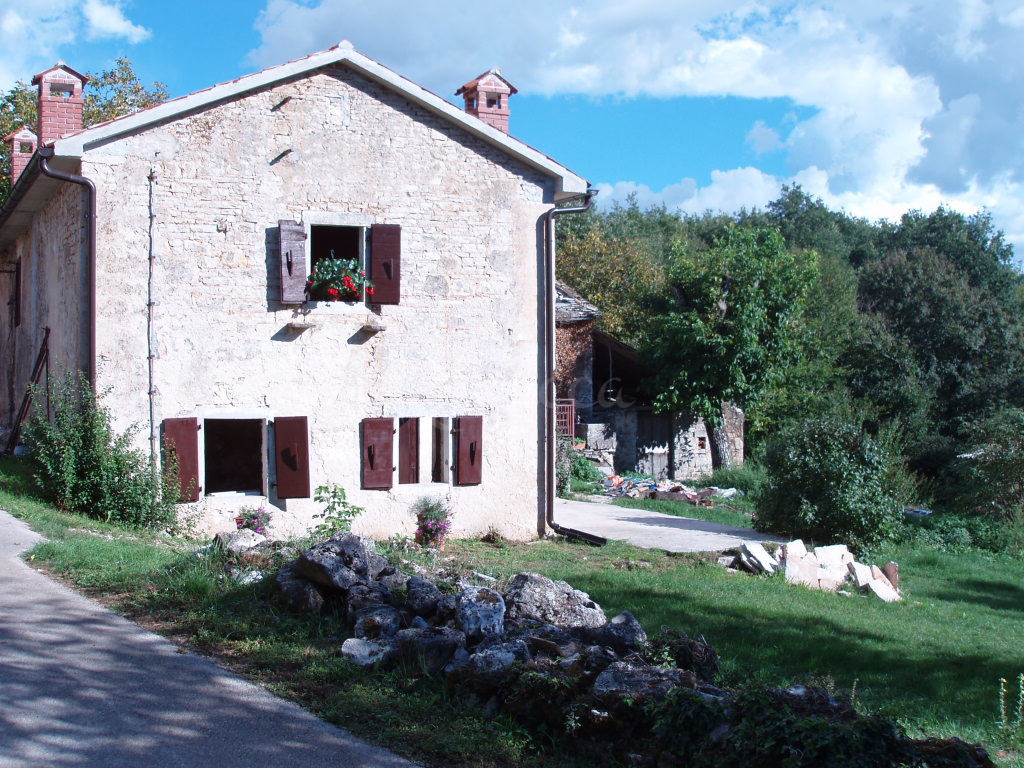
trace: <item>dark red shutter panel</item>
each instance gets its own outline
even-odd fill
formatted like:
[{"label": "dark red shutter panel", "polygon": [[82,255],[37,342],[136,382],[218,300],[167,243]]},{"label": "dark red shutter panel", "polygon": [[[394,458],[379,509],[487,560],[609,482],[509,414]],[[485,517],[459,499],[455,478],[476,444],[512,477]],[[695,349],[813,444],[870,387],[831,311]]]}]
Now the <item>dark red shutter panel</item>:
[{"label": "dark red shutter panel", "polygon": [[455,485],[473,485],[482,483],[482,416],[461,416],[456,419],[455,434],[455,453],[456,457],[455,480]]},{"label": "dark red shutter panel", "polygon": [[165,466],[172,454],[176,458],[180,485],[179,502],[195,502],[199,500],[201,492],[199,484],[198,449],[198,420],[194,418],[172,418],[163,420],[163,446]]},{"label": "dark red shutter panel", "polygon": [[305,416],[297,417],[278,417],[274,420],[277,486],[277,497],[281,499],[310,497],[308,422]]},{"label": "dark red shutter panel", "polygon": [[306,234],[302,224],[295,221],[279,220],[280,264],[281,288],[280,301],[287,304],[302,303],[306,300],[306,282],[308,275],[306,265],[305,246]]},{"label": "dark red shutter panel", "polygon": [[400,418],[399,423],[399,449],[398,480],[399,484],[419,483],[419,418]]},{"label": "dark red shutter panel", "polygon": [[393,420],[389,418],[367,418],[362,421],[362,488],[367,489],[390,489],[393,484],[393,437],[394,431]]},{"label": "dark red shutter panel", "polygon": [[400,304],[401,250],[401,225],[376,224],[371,227],[371,261],[370,278],[374,285],[374,294],[370,299],[371,303],[382,304]]}]

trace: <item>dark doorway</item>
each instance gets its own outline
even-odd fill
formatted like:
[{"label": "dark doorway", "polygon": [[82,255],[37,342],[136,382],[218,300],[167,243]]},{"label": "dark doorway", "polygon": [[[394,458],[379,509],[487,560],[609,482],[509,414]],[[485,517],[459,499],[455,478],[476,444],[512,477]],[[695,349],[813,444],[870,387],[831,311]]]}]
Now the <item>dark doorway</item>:
[{"label": "dark doorway", "polygon": [[264,450],[263,443],[264,426],[262,420],[246,419],[207,419],[204,423],[205,447],[206,494],[229,491],[263,493]]}]

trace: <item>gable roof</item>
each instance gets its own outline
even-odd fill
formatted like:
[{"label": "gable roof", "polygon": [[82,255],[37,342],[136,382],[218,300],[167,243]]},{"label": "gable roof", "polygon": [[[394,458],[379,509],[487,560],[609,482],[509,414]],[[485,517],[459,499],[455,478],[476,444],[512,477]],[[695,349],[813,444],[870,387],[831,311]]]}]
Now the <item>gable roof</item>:
[{"label": "gable roof", "polygon": [[402,95],[430,112],[450,121],[529,166],[559,181],[555,200],[584,193],[588,186],[586,180],[537,150],[480,120],[440,97],[355,50],[350,42],[344,41],[331,48],[175,99],[130,115],[102,123],[56,141],[54,145],[56,157],[80,157],[86,152],[102,143],[145,129],[157,123],[175,119],[217,103],[329,65],[343,64],[366,77]]},{"label": "gable roof", "polygon": [[557,280],[555,284],[556,292],[556,325],[567,325],[596,319],[602,317],[600,309],[595,305],[587,301],[578,293],[564,282]]},{"label": "gable roof", "polygon": [[479,83],[486,78],[489,79],[495,78],[501,81],[505,86],[509,88],[510,94],[515,94],[519,92],[501,73],[499,69],[495,68],[491,68],[472,80],[460,87],[455,93],[455,95],[460,95],[468,91],[478,87]]}]

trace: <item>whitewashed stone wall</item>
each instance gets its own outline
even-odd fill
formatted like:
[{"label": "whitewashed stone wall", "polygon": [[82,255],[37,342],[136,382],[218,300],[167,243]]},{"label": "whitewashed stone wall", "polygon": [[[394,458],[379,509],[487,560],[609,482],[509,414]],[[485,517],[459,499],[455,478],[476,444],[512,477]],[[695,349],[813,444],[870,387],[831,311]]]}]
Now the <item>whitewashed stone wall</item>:
[{"label": "whitewashed stone wall", "polygon": [[[429,113],[344,68],[333,68],[107,144],[86,153],[82,170],[99,188],[98,385],[111,387],[119,427],[143,424],[140,447],[148,447],[149,422],[146,302],[152,216],[156,429],[166,417],[309,417],[311,486],[339,482],[367,513],[354,524],[357,533],[381,537],[414,530],[409,506],[422,495],[444,496],[453,507],[456,534],[480,533],[491,527],[520,540],[537,534],[540,401],[538,319],[541,217],[551,204],[551,181]],[[306,313],[278,304],[277,260],[268,244],[279,219],[356,224],[385,223],[402,225],[402,303],[372,312],[364,306],[317,304]],[[421,416],[421,444],[429,441],[431,416],[483,415],[483,484],[472,488],[432,483],[397,485],[388,492],[360,490],[359,422],[366,417]],[[320,506],[309,500],[279,501],[270,493],[275,529],[285,534],[306,527]],[[259,497],[209,496],[199,503],[206,529],[226,529],[238,506],[259,504]],[[372,335],[358,331],[369,318],[382,322],[387,330]],[[315,326],[297,333],[286,325],[301,318]]]},{"label": "whitewashed stone wall", "polygon": [[0,314],[0,364],[5,374],[2,381],[4,410],[13,417],[21,403],[47,328],[51,329],[49,341],[49,369],[55,380],[65,372],[87,369],[88,334],[86,310],[81,298],[87,295],[86,255],[83,244],[84,218],[82,187],[68,184],[60,188],[36,219],[35,225],[25,230],[2,259],[4,270],[11,270],[20,259],[22,275],[21,324],[14,327],[14,292],[14,274],[4,274],[4,312]]}]

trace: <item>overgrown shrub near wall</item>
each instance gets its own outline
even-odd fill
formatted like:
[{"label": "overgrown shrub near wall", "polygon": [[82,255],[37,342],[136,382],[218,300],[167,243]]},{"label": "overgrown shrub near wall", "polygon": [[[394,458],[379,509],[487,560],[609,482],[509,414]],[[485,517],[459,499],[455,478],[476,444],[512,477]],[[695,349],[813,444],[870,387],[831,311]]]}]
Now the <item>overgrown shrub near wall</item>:
[{"label": "overgrown shrub near wall", "polygon": [[841,416],[829,415],[791,423],[780,431],[767,445],[762,462],[768,476],[758,495],[754,523],[758,529],[811,539],[817,544],[846,543],[857,549],[863,549],[895,536],[902,524],[903,509],[909,498],[911,486],[894,441],[867,434],[857,422]]},{"label": "overgrown shrub near wall", "polygon": [[44,494],[63,510],[130,527],[172,528],[177,524],[176,501],[179,490],[176,467],[170,467],[162,475],[154,470],[147,455],[132,445],[133,431],[118,433],[112,427],[110,414],[81,373],[68,374],[50,387],[52,421],[47,419],[40,391],[35,394],[36,410],[25,427],[25,439],[31,459],[36,466],[35,478]]}]

